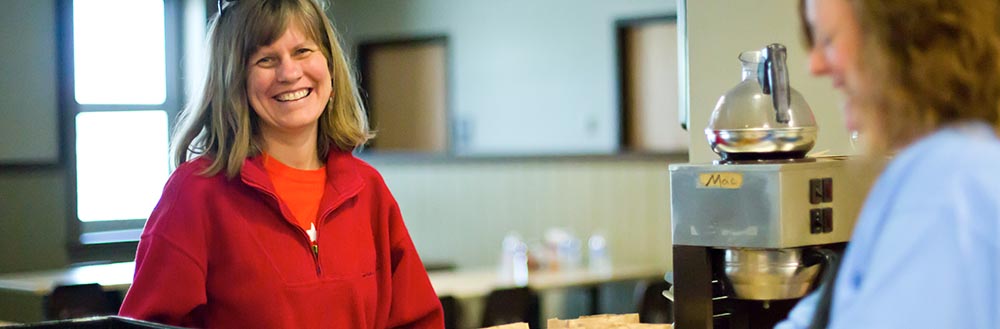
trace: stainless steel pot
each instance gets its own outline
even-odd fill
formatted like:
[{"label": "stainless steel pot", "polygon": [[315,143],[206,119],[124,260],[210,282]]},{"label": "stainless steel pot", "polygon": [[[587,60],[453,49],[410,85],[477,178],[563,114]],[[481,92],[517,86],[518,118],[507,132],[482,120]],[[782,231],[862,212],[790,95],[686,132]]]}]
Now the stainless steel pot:
[{"label": "stainless steel pot", "polygon": [[716,104],[705,132],[712,149],[725,160],[744,160],[802,158],[814,145],[818,131],[812,111],[799,92],[789,86],[785,57],[785,47],[779,44],[772,44],[759,51],[742,52],[739,57],[742,67],[742,81],[723,95]]},{"label": "stainless steel pot", "polygon": [[712,150],[727,160],[746,160],[796,158],[802,158],[815,144],[817,133],[817,127],[804,127],[800,128],[763,128],[729,129],[714,130],[706,129],[706,133]]},{"label": "stainless steel pot", "polygon": [[799,248],[785,249],[723,249],[723,261],[722,265],[727,283],[732,289],[734,298],[754,300],[775,300],[799,298],[805,296],[812,288],[820,271],[820,265],[808,265],[804,262],[803,249]]}]

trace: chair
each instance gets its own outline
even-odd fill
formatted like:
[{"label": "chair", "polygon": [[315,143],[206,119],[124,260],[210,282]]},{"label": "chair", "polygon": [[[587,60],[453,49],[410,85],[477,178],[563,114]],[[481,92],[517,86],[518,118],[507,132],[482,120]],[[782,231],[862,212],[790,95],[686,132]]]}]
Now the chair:
[{"label": "chair", "polygon": [[672,302],[663,296],[663,291],[668,290],[671,286],[671,284],[661,279],[646,281],[638,285],[636,290],[638,297],[638,310],[641,323],[673,323],[673,313]]},{"label": "chair", "polygon": [[121,304],[121,294],[116,291],[105,292],[99,284],[82,284],[78,285],[64,285],[56,287],[44,300],[44,315],[47,320],[56,320],[105,315],[116,315]]},{"label": "chair", "polygon": [[444,315],[444,329],[458,329],[462,323],[462,311],[461,306],[456,298],[452,296],[440,296],[439,300],[442,306]]},{"label": "chair", "polygon": [[486,299],[485,310],[484,308],[482,327],[487,327],[520,322],[527,322],[531,328],[540,328],[540,317],[539,298],[536,292],[528,287],[520,287],[518,288],[499,289],[490,292]]}]

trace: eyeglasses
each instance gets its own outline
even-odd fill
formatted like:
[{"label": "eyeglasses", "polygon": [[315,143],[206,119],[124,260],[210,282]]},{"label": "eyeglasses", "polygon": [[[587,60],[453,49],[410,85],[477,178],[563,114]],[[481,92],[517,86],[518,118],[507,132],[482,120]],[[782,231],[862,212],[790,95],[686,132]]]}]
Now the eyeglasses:
[{"label": "eyeglasses", "polygon": [[221,15],[223,8],[224,2],[235,2],[238,0],[218,0],[217,3],[218,9],[217,13],[220,15]]}]

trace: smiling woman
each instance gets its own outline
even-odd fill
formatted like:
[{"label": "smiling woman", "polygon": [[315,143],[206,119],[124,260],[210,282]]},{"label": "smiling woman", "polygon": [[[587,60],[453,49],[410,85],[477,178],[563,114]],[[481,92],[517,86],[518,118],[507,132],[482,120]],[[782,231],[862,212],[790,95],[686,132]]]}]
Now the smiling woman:
[{"label": "smiling woman", "polygon": [[[868,194],[835,279],[823,283],[823,288],[802,300],[776,328],[1000,328],[1000,304],[995,297],[1000,293],[1000,242],[996,233],[1000,230],[1000,177],[995,168],[1000,159],[1000,140],[996,135],[1000,122],[1000,7],[996,1],[966,0],[920,0],[898,1],[856,0],[802,0],[800,6],[810,43],[812,74],[830,76],[834,87],[845,94],[851,123],[869,137],[871,155],[892,158]],[[935,290],[932,303],[924,297],[930,282]]]},{"label": "smiling woman", "polygon": [[[210,48],[209,62],[210,70],[204,90],[193,98],[184,112],[173,145],[174,164],[180,164],[197,154],[213,154],[212,164],[204,173],[213,174],[223,171],[231,178],[238,173],[245,157],[259,155],[262,151],[284,153],[283,149],[266,149],[265,144],[278,141],[260,138],[262,131],[280,132],[275,129],[287,123],[278,124],[286,115],[278,115],[278,94],[308,86],[314,89],[306,97],[324,106],[317,121],[313,118],[317,126],[316,157],[322,161],[330,149],[350,150],[365,143],[371,136],[355,82],[332,25],[327,24],[322,8],[315,4],[316,12],[296,12],[282,1],[236,1],[222,3],[220,14],[210,29]],[[307,159],[291,160],[284,154],[271,154],[280,160],[299,162]],[[322,83],[329,83],[329,95],[322,97]],[[218,116],[221,121],[211,125],[211,116]],[[317,74],[329,77],[320,79]]]},{"label": "smiling woman", "polygon": [[209,35],[210,61],[204,90],[186,107],[174,147],[177,169],[172,175],[142,234],[137,253],[135,278],[121,308],[122,315],[164,323],[200,327],[384,328],[389,327],[437,328],[444,324],[440,305],[403,222],[399,208],[377,170],[353,156],[351,151],[371,138],[356,87],[332,26],[317,0],[245,0],[226,3],[212,20]]},{"label": "smiling woman", "polygon": [[[332,84],[326,59],[318,49],[317,44],[307,38],[299,24],[292,24],[278,40],[271,44],[262,47],[251,56],[249,61],[247,89],[250,106],[260,119],[260,131],[264,144],[264,148],[277,160],[302,169],[318,169],[321,165],[320,160],[314,153],[317,135],[318,121],[332,95]],[[309,148],[308,153],[293,149],[284,151],[283,145],[304,145]],[[296,154],[305,154],[305,158],[294,158]]]}]

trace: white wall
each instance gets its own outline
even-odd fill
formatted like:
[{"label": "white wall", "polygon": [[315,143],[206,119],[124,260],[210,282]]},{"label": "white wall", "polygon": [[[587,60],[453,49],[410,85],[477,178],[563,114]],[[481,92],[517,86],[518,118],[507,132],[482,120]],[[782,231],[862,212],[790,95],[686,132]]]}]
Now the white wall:
[{"label": "white wall", "polygon": [[460,129],[468,129],[468,139],[455,141],[459,152],[479,154],[587,153],[611,153],[616,151],[618,132],[617,68],[615,42],[615,21],[619,19],[675,14],[674,1],[658,0],[613,1],[609,0],[521,0],[501,1],[479,0],[344,0],[333,2],[330,14],[349,44],[365,40],[435,35],[448,35],[450,51],[450,105]]},{"label": "white wall", "polygon": [[807,53],[800,31],[797,0],[738,1],[718,0],[678,0],[686,10],[680,10],[680,21],[686,21],[688,52],[687,56],[690,81],[688,86],[690,147],[690,162],[706,162],[718,158],[710,149],[703,131],[718,98],[740,81],[740,68],[737,56],[741,51],[758,49],[775,42],[784,44],[788,50],[789,79],[792,87],[798,90],[810,105],[815,115],[819,130],[818,141],[812,152],[828,150],[830,154],[856,154],[851,146],[841,110],[842,99],[833,89],[829,79],[812,77],[808,72]]}]

